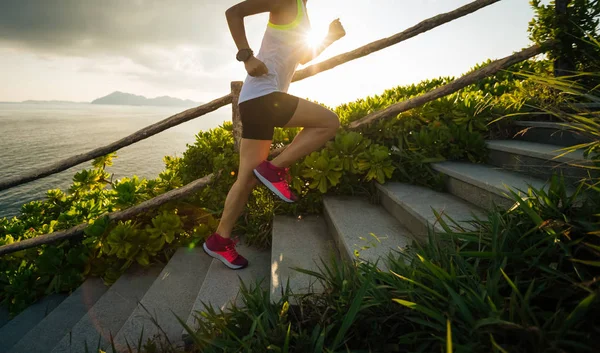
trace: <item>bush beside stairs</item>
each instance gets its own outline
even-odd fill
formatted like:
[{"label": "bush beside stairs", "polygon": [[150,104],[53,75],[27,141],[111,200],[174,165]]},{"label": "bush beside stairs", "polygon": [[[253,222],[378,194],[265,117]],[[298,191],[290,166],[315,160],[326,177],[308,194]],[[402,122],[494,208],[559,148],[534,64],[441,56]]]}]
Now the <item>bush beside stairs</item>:
[{"label": "bush beside stairs", "polygon": [[[98,278],[91,278],[70,295],[52,295],[37,303],[9,321],[4,314],[0,312],[0,353],[45,353],[84,352],[86,343],[91,352],[98,346],[110,352],[110,341],[112,336],[119,351],[127,351],[127,345],[135,349],[142,334],[145,340],[156,335],[176,346],[183,345],[186,335],[176,317],[186,320],[189,326],[196,327],[196,311],[202,311],[205,303],[222,309],[239,298],[240,279],[248,284],[259,282],[270,292],[271,301],[281,299],[282,289],[288,284],[295,294],[320,291],[309,276],[298,272],[292,268],[316,270],[321,260],[334,255],[350,261],[377,261],[394,250],[401,250],[415,241],[426,241],[429,228],[443,231],[433,211],[459,222],[464,222],[484,214],[484,210],[495,204],[508,208],[512,206],[506,187],[524,190],[530,185],[542,189],[553,173],[561,172],[574,183],[586,174],[583,170],[568,164],[583,160],[583,155],[575,153],[558,158],[560,148],[582,142],[576,132],[552,123],[520,123],[530,130],[516,139],[488,141],[489,164],[473,164],[461,162],[445,162],[434,164],[434,170],[446,175],[446,192],[438,192],[427,188],[395,182],[377,186],[380,203],[374,204],[363,197],[329,196],[324,199],[324,215],[301,218],[278,216],[274,219],[272,249],[267,252],[240,246],[240,252],[249,258],[250,266],[242,271],[231,271],[218,261],[209,257],[199,248],[180,248],[166,266],[133,267],[108,289]],[[380,269],[385,270],[385,262],[379,261]]]}]

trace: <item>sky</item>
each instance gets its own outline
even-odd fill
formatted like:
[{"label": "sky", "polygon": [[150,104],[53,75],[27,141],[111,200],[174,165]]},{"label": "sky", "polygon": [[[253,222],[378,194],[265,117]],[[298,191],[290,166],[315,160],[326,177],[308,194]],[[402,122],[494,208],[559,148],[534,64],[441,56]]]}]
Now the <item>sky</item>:
[{"label": "sky", "polygon": [[[238,0],[0,0],[0,101],[49,100],[90,101],[115,91],[134,93],[151,98],[165,95],[202,102],[206,102],[229,93],[231,81],[242,81],[246,74],[243,65],[234,60],[237,50],[229,32],[224,12]],[[380,92],[388,88],[441,76],[457,76],[489,58],[500,58],[531,45],[526,28],[534,15],[528,0],[502,0],[497,3],[389,48],[291,85],[289,93],[333,106]],[[450,11],[472,1],[466,0],[308,0],[308,10],[313,30],[324,37],[331,21],[339,17],[347,32],[346,37],[332,45],[316,62],[397,33],[437,14]],[[268,18],[265,13],[247,18],[245,22],[250,45],[258,52]]]}]

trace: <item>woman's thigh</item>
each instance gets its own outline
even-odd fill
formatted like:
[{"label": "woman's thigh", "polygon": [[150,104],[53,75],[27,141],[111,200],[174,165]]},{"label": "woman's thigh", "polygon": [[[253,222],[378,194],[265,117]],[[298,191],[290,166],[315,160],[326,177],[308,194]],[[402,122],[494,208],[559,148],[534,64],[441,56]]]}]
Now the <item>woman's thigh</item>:
[{"label": "woman's thigh", "polygon": [[299,100],[297,107],[291,118],[284,127],[295,127],[318,128],[337,128],[339,125],[339,119],[336,113],[320,105],[303,99],[298,98]]}]

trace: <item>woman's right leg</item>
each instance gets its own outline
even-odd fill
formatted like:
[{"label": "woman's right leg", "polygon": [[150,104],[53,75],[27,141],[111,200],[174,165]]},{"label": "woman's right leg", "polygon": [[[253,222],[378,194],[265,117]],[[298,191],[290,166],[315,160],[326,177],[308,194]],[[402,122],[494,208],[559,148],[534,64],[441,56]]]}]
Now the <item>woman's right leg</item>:
[{"label": "woman's right leg", "polygon": [[226,199],[223,213],[217,231],[220,236],[224,238],[230,238],[232,230],[237,220],[242,213],[246,205],[249,196],[252,190],[258,183],[252,170],[267,158],[270,150],[271,140],[264,140],[242,139],[240,147],[240,161],[237,179],[231,188]]}]

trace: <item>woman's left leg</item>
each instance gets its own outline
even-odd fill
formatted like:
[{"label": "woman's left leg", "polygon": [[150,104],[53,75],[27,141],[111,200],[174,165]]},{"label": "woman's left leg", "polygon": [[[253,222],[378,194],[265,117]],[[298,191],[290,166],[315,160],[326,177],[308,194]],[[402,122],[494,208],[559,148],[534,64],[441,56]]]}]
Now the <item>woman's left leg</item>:
[{"label": "woman's left leg", "polygon": [[285,127],[303,127],[304,129],[298,134],[290,145],[277,157],[270,162],[277,167],[286,168],[299,159],[309,154],[322,146],[335,135],[340,125],[339,119],[336,113],[317,104],[300,98],[295,113]]}]

